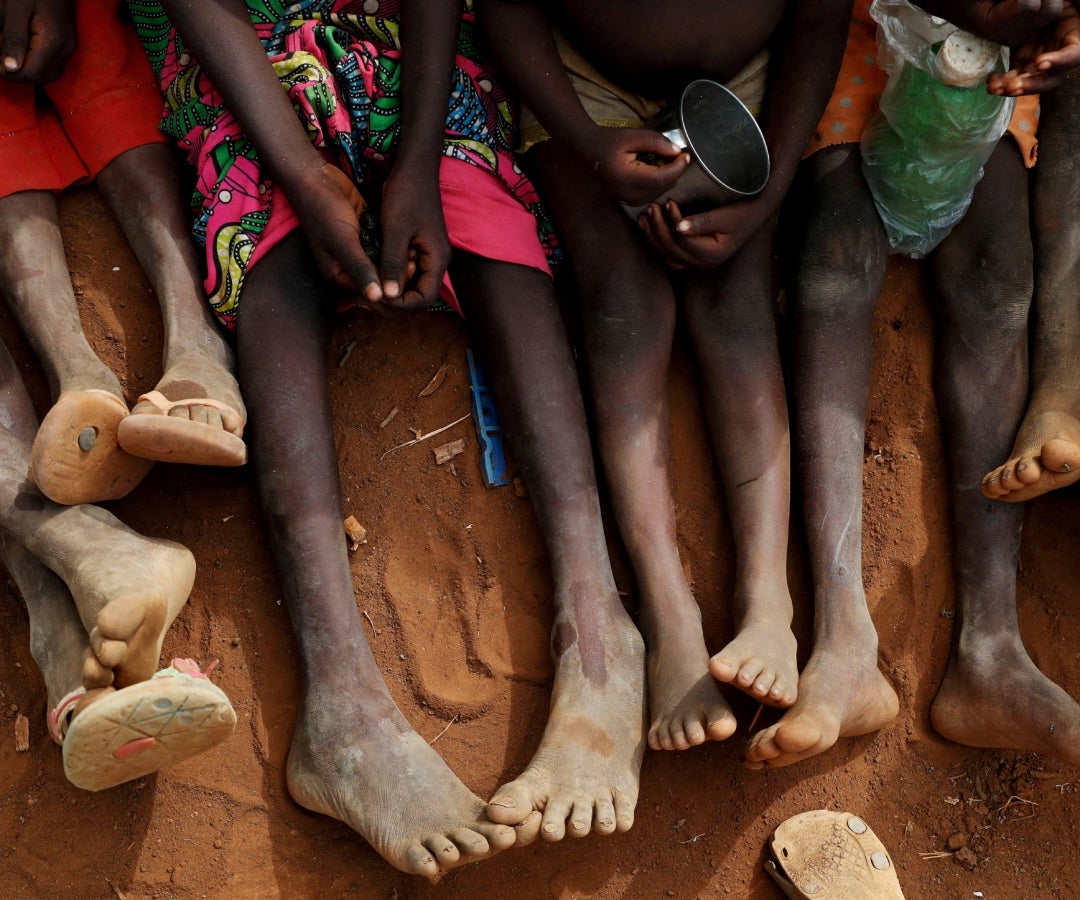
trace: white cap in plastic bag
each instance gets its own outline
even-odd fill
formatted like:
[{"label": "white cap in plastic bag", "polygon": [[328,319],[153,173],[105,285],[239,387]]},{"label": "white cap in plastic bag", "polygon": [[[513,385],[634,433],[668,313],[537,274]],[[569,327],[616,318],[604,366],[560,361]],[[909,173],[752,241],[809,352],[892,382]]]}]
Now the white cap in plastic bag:
[{"label": "white cap in plastic bag", "polygon": [[995,68],[1000,57],[1001,46],[963,31],[956,31],[943,42],[937,53],[938,78],[943,83],[961,87],[971,87],[985,79]]}]

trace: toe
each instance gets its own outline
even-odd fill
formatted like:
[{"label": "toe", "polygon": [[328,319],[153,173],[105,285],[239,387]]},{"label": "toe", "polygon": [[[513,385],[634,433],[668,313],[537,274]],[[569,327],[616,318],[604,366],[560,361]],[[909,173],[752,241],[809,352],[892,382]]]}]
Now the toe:
[{"label": "toe", "polygon": [[548,802],[543,812],[543,820],[541,828],[541,835],[546,841],[553,842],[560,841],[565,837],[566,829],[566,821],[571,809],[571,804],[567,799],[557,798]]},{"label": "toe", "polygon": [[416,844],[408,849],[405,854],[404,863],[401,867],[405,872],[431,877],[438,874],[439,866],[431,852],[424,845]]},{"label": "toe", "polygon": [[686,740],[690,746],[697,746],[705,742],[706,738],[706,734],[699,715],[688,715],[683,724],[683,729]]},{"label": "toe", "polygon": [[436,835],[425,840],[424,844],[440,868],[454,865],[460,858],[460,852],[453,842],[445,835]]},{"label": "toe", "polygon": [[690,745],[683,728],[683,722],[677,719],[672,721],[670,725],[671,743],[674,749],[681,750],[689,749]]},{"label": "toe", "polygon": [[611,800],[605,798],[597,802],[594,815],[594,829],[597,834],[602,835],[608,835],[614,832],[616,827],[616,820],[614,804]]},{"label": "toe", "polygon": [[1028,485],[1036,483],[1042,475],[1042,468],[1038,461],[1033,457],[1029,456],[1025,456],[1020,459],[1015,468],[1015,478],[1024,485]]},{"label": "toe", "polygon": [[711,711],[708,721],[707,730],[710,739],[717,741],[725,740],[733,734],[737,724],[729,709],[725,708],[718,708]]},{"label": "toe", "polygon": [[764,669],[764,662],[756,657],[752,657],[744,662],[739,671],[736,681],[737,685],[744,690],[750,689],[756,680],[761,674]]},{"label": "toe", "polygon": [[105,666],[94,653],[91,648],[87,648],[84,653],[82,669],[82,685],[88,689],[103,687],[112,684],[115,676],[112,668]]},{"label": "toe", "polygon": [[124,660],[127,649],[127,642],[105,639],[96,627],[91,633],[90,638],[91,647],[102,666],[113,669],[119,666]]},{"label": "toe", "polygon": [[446,836],[452,841],[461,857],[476,858],[488,855],[492,848],[484,835],[470,828],[459,828],[452,831]]},{"label": "toe", "polygon": [[722,657],[718,654],[710,659],[709,664],[709,669],[712,675],[718,680],[725,683],[729,683],[733,681],[738,673],[738,666],[729,659]]},{"label": "toe", "polygon": [[660,720],[656,727],[656,733],[657,749],[669,751],[674,750],[675,746],[671,736],[670,721],[666,718]]},{"label": "toe", "polygon": [[488,817],[495,823],[509,825],[516,825],[524,821],[535,808],[532,803],[520,785],[515,782],[502,787],[490,801],[487,806]]},{"label": "toe", "polygon": [[1070,475],[1075,478],[1080,469],[1080,447],[1071,441],[1060,439],[1053,439],[1046,442],[1042,450],[1042,460],[1044,465],[1056,473]]},{"label": "toe", "polygon": [[1011,461],[1001,470],[1000,479],[1001,486],[1006,490],[1010,492],[1018,490],[1025,485],[1017,476],[1016,471],[1016,463]]},{"label": "toe", "polygon": [[512,827],[515,846],[527,846],[533,843],[539,835],[543,815],[537,810],[532,810],[522,822]]},{"label": "toe", "polygon": [[574,804],[572,812],[569,818],[569,824],[568,833],[574,837],[583,837],[589,834],[593,818],[593,808],[592,803],[579,800]]},{"label": "toe", "polygon": [[634,811],[636,803],[636,795],[632,797],[617,793],[614,797],[614,802],[616,831],[621,832],[626,832],[631,828],[634,822]]},{"label": "toe", "polygon": [[654,750],[659,750],[663,749],[659,739],[660,722],[654,722],[649,729],[647,740],[649,747]]},{"label": "toe", "polygon": [[[469,830],[477,833],[484,838],[489,846],[489,850],[484,852],[500,851],[514,845],[519,840],[514,827],[488,822],[479,822]],[[539,815],[536,820],[539,821]]]}]

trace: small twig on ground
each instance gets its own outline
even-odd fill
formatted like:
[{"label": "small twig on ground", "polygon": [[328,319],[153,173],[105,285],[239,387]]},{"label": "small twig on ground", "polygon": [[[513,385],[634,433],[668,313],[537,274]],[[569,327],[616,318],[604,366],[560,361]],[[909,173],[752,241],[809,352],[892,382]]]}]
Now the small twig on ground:
[{"label": "small twig on ground", "polygon": [[760,703],[758,708],[752,719],[748,728],[748,731],[753,732],[754,728],[758,721],[764,709],[764,705]]},{"label": "small twig on ground", "polygon": [[379,426],[380,429],[385,429],[396,416],[399,412],[399,408],[394,406],[382,421]]},{"label": "small twig on ground", "polygon": [[456,371],[456,367],[450,364],[444,363],[417,396],[420,398],[427,397],[434,393],[442,385],[449,371]]},{"label": "small twig on ground", "polygon": [[363,610],[362,613],[367,620],[372,630],[375,637],[378,637],[379,633],[372,620],[369,614],[366,610]]},{"label": "small twig on ground", "polygon": [[1013,795],[996,811],[1000,813],[1003,812],[1011,806],[1015,801],[1021,803],[1028,804],[1032,809],[1029,816],[1018,817],[1024,819],[1032,817],[1035,815],[1034,807],[1039,805],[1037,802],[1014,795]]},{"label": "small twig on ground", "polygon": [[931,851],[927,852],[920,852],[919,855],[921,859],[926,860],[936,859],[948,857],[952,857],[954,853],[950,851]]},{"label": "small twig on ground", "polygon": [[337,363],[338,368],[343,368],[348,360],[356,344],[356,340],[350,340],[345,346],[342,354]]},{"label": "small twig on ground", "polygon": [[447,724],[442,731],[431,740],[428,744],[432,745],[445,734],[448,730],[459,718],[458,714],[455,714],[453,718]]},{"label": "small twig on ground", "polygon": [[417,437],[411,440],[395,446],[384,452],[380,458],[380,461],[388,455],[396,450],[415,445],[419,443],[427,440],[441,433],[470,418],[471,413],[467,413],[458,419],[440,428],[425,434],[417,433]]},{"label": "small twig on ground", "polygon": [[706,833],[700,833],[686,840],[681,841],[677,841],[677,843],[682,844],[687,844],[696,843],[700,838],[704,837]]}]

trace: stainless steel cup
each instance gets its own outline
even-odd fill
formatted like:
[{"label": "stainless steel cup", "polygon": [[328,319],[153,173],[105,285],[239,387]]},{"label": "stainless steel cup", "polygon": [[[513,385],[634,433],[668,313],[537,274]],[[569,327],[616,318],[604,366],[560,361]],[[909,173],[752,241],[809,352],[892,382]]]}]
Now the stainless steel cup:
[{"label": "stainless steel cup", "polygon": [[[759,126],[750,110],[725,86],[707,79],[692,81],[684,90],[678,101],[671,103],[646,123],[643,127],[659,131],[674,144],[690,153],[692,164],[675,185],[654,202],[661,204],[674,199],[685,215],[714,208],[725,203],[752,197],[765,187],[770,173],[769,151]],[[634,219],[644,210],[644,206],[632,207],[624,204],[624,208]]]}]

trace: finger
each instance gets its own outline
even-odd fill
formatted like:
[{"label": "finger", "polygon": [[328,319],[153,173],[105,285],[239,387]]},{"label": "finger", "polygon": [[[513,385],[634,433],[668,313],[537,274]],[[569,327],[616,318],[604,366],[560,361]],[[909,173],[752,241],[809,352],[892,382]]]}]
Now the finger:
[{"label": "finger", "polygon": [[389,226],[385,231],[379,266],[383,295],[389,299],[395,299],[401,296],[403,287],[407,280],[406,271],[409,263],[410,241],[409,236],[399,234],[395,228]]},{"label": "finger", "polygon": [[24,64],[29,41],[29,30],[31,15],[31,5],[25,0],[11,0],[5,6],[4,12],[3,33],[0,39],[0,55],[5,73],[14,74],[20,71]]},{"label": "finger", "polygon": [[676,242],[669,224],[665,219],[662,211],[658,204],[650,204],[640,218],[644,220],[641,224],[652,247],[672,266],[681,270],[691,266],[694,261]]},{"label": "finger", "polygon": [[636,129],[633,133],[633,148],[637,153],[652,154],[666,158],[673,159],[684,153],[683,149],[679,147],[659,132],[647,129]]},{"label": "finger", "polygon": [[688,154],[683,153],[671,161],[656,166],[637,160],[632,161],[627,180],[632,190],[632,195],[623,199],[632,205],[640,205],[658,197],[674,186],[685,172],[691,162]]},{"label": "finger", "polygon": [[1035,68],[1041,72],[1055,71],[1060,77],[1066,71],[1080,66],[1080,32],[1070,38],[1068,42],[1062,45],[1059,49],[1040,54],[1035,60]]}]

